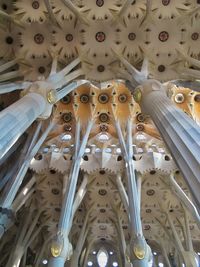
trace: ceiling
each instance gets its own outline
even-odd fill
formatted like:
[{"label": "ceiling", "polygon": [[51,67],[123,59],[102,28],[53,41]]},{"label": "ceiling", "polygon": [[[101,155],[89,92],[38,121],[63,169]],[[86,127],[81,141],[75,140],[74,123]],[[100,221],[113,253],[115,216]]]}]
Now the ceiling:
[{"label": "ceiling", "polygon": [[[52,63],[58,72],[77,58],[81,61],[72,70],[72,79],[88,79],[91,85],[83,85],[66,96],[54,106],[51,118],[55,125],[36,155],[32,160],[28,171],[18,193],[30,194],[21,206],[16,200],[15,205],[19,208],[15,214],[15,222],[2,238],[1,255],[7,255],[0,260],[0,265],[5,267],[10,249],[14,249],[16,237],[23,227],[23,218],[29,218],[27,228],[38,213],[37,228],[41,226],[40,235],[30,243],[25,266],[31,266],[41,256],[38,266],[43,266],[42,260],[49,258],[50,241],[58,226],[63,197],[67,187],[74,154],[75,135],[78,119],[81,123],[81,138],[83,138],[88,121],[95,113],[95,119],[80,166],[80,171],[76,190],[83,198],[75,213],[69,237],[74,250],[87,217],[86,227],[87,233],[79,258],[82,264],[90,261],[97,265],[96,252],[103,248],[108,252],[111,250],[109,266],[115,262],[123,266],[121,257],[123,249],[119,231],[121,226],[126,243],[131,243],[128,212],[120,193],[117,177],[120,178],[126,192],[127,186],[126,164],[123,157],[115,122],[119,120],[124,137],[128,118],[132,121],[132,131],[134,155],[133,160],[136,172],[142,178],[141,201],[141,216],[144,235],[159,261],[164,262],[160,245],[162,239],[168,252],[174,254],[175,252],[166,213],[171,217],[181,240],[184,244],[184,208],[169,182],[170,173],[175,173],[176,181],[190,198],[190,193],[180,172],[149,115],[142,112],[140,106],[135,100],[126,80],[132,81],[131,72],[124,67],[124,62],[128,62],[139,71],[148,62],[147,70],[148,77],[165,83],[167,93],[172,102],[192,118],[196,123],[200,124],[200,94],[188,88],[174,86],[170,81],[181,79],[195,79],[199,78],[200,38],[200,2],[192,0],[140,0],[136,1],[114,0],[75,0],[71,1],[57,0],[42,1],[18,0],[14,1],[0,0],[0,10],[9,14],[9,18],[1,17],[0,38],[0,57],[1,65],[11,61],[9,69],[0,72],[0,85],[4,83],[24,81],[46,81],[52,70]],[[187,212],[192,240],[195,252],[200,252],[200,231],[192,215]],[[2,110],[20,98],[26,90],[0,95],[0,106]],[[2,166],[2,170],[10,169],[21,151],[20,145]],[[34,133],[37,121],[27,131],[28,136]],[[42,121],[42,133],[50,120]],[[83,185],[84,191],[78,191]],[[21,146],[26,142],[22,139]]]}]

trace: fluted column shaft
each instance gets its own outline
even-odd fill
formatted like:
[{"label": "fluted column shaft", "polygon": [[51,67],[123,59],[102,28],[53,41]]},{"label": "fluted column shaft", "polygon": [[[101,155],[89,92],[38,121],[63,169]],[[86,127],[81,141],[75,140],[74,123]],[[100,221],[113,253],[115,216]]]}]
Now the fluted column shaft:
[{"label": "fluted column shaft", "polygon": [[181,171],[184,177],[186,182],[190,189],[194,199],[198,207],[200,207],[200,138],[200,127],[187,115],[181,110],[174,106],[173,104],[167,96],[161,84],[155,81],[149,83],[147,82],[143,87],[143,93],[141,102],[143,110],[150,115],[163,138],[171,153],[177,165]]},{"label": "fluted column shaft", "polygon": [[13,145],[18,139],[32,123],[38,116],[42,114],[45,108],[45,99],[41,95],[34,93],[30,93],[25,96],[16,102],[5,109],[0,113],[0,160],[4,156]]}]

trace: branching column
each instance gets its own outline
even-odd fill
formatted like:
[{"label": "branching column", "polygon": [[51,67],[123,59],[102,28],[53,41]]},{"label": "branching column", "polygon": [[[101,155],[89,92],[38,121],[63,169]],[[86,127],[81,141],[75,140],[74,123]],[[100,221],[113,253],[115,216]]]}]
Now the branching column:
[{"label": "branching column", "polygon": [[178,184],[176,181],[174,175],[172,174],[174,173],[170,174],[170,186],[172,191],[175,192],[176,195],[184,206],[186,207],[189,213],[191,213],[191,214],[195,220],[199,228],[200,228],[200,216],[196,207],[190,199]]},{"label": "branching column", "polygon": [[32,123],[38,116],[42,114],[46,106],[45,99],[39,94],[34,93],[30,93],[25,96],[7,108],[0,112],[0,160],[4,156],[13,145],[18,139]]},{"label": "branching column", "polygon": [[187,214],[185,214],[185,220],[186,236],[185,240],[187,247],[187,249],[184,249],[182,242],[175,227],[174,223],[169,213],[167,212],[166,211],[167,218],[173,234],[176,244],[176,246],[178,250],[180,255],[184,262],[186,266],[191,267],[198,267],[199,265],[198,255],[195,252],[193,248],[189,226],[188,221]]},{"label": "branching column", "polygon": [[75,250],[74,250],[72,258],[70,263],[70,267],[78,267],[79,259],[81,252],[82,249],[88,233],[89,229],[87,225],[88,223],[88,219],[90,212],[87,212],[84,222],[84,223],[80,232],[79,237],[77,241]]},{"label": "branching column", "polygon": [[30,245],[36,238],[40,232],[43,226],[44,225],[39,225],[41,226],[37,227],[39,216],[40,218],[41,212],[42,211],[37,212],[34,217],[34,219],[33,220],[32,213],[33,211],[30,207],[30,211],[27,215],[26,219],[23,221],[21,226],[23,225],[21,232],[18,234],[14,249],[12,251],[10,254],[8,262],[6,266],[7,267],[13,266],[19,267],[23,256],[26,250]]},{"label": "branching column", "polygon": [[[122,226],[122,223],[119,214],[119,206],[116,206],[113,202],[112,205],[113,211],[117,220],[115,220],[112,218],[110,218],[111,221],[115,226],[117,233],[118,238],[117,238],[119,246],[119,248],[121,252],[121,261],[126,265],[124,266],[128,266],[128,261],[127,248],[126,241],[124,233]],[[129,210],[130,209],[127,209],[127,214]]]},{"label": "branching column", "polygon": [[134,267],[148,267],[149,253],[147,244],[143,235],[141,218],[140,217],[140,206],[139,208],[140,203],[137,185],[136,180],[133,156],[132,130],[132,123],[129,117],[127,125],[127,144],[124,139],[124,138],[119,121],[116,121],[116,129],[118,134],[119,140],[122,150],[126,166],[126,170],[128,181],[127,187],[128,187],[129,212],[130,218],[131,241],[130,246],[130,256],[131,262]]},{"label": "branching column", "polygon": [[69,244],[68,235],[70,230],[73,211],[73,205],[80,167],[81,160],[84,153],[88,138],[93,124],[92,118],[88,123],[87,128],[85,134],[81,143],[80,142],[80,122],[78,121],[76,129],[75,154],[74,155],[73,162],[69,177],[69,182],[68,187],[66,191],[62,206],[61,214],[57,234],[51,246],[51,252],[52,256],[49,263],[49,267],[64,267],[66,260],[71,256],[72,252],[72,248],[70,242]]},{"label": "branching column", "polygon": [[11,207],[14,200],[20,187],[28,169],[31,161],[33,157],[34,157],[45,140],[48,134],[54,125],[54,123],[50,123],[49,125],[37,142],[35,143],[37,137],[39,133],[38,130],[36,130],[31,143],[29,147],[28,152],[26,153],[24,161],[17,171],[15,176],[11,180],[8,186],[1,196],[0,201],[0,238],[1,238],[7,229],[11,226],[13,222],[12,215],[12,207]]},{"label": "branching column", "polygon": [[158,81],[153,80],[149,80],[143,84],[141,89],[142,95],[141,102],[143,110],[150,115],[158,129],[169,149],[173,157],[181,171],[190,189],[194,199],[198,207],[200,207],[200,155],[200,127],[187,115],[181,110],[175,107],[167,96],[163,87]]}]

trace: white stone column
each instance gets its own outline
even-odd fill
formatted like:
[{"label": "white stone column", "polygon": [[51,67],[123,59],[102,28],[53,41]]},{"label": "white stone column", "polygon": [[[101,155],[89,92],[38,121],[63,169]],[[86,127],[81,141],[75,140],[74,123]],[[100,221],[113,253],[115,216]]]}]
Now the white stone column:
[{"label": "white stone column", "polygon": [[148,247],[143,234],[142,223],[140,213],[140,202],[138,193],[138,189],[136,181],[135,168],[133,158],[133,154],[132,131],[132,122],[130,118],[128,118],[127,123],[127,130],[126,134],[127,142],[125,141],[119,121],[117,120],[115,124],[118,136],[125,162],[127,179],[128,179],[127,183],[129,215],[130,232],[131,236],[130,245],[130,260],[134,267],[148,267]]},{"label": "white stone column", "polygon": [[82,157],[84,154],[90,132],[94,122],[93,117],[88,123],[85,133],[81,142],[80,137],[80,130],[81,128],[80,121],[77,122],[76,133],[75,151],[72,165],[69,177],[69,181],[67,190],[66,190],[62,205],[61,213],[59,222],[58,227],[57,233],[51,244],[51,257],[49,262],[48,267],[64,267],[66,260],[71,257],[72,253],[72,247],[69,241],[68,237],[71,227],[72,218],[73,214],[73,206],[75,195],[78,178],[80,167]]},{"label": "white stone column", "polygon": [[16,196],[22,182],[26,174],[29,167],[31,161],[38,151],[41,146],[45,140],[48,134],[54,125],[52,121],[37,142],[34,144],[35,140],[39,134],[39,130],[40,128],[36,130],[31,143],[32,143],[29,148],[27,153],[26,153],[24,161],[16,173],[16,174],[10,182],[8,186],[1,196],[0,201],[0,238],[2,237],[5,232],[13,223],[12,208],[12,204]]},{"label": "white stone column", "polygon": [[26,130],[33,122],[38,116],[42,114],[45,109],[46,104],[44,98],[40,94],[34,93],[29,93],[16,102],[0,112],[0,160],[4,156],[18,139]]},{"label": "white stone column", "polygon": [[174,106],[170,99],[167,96],[164,88],[162,84],[157,81],[153,80],[147,80],[141,87],[141,91],[142,95],[141,100],[141,104],[143,111],[150,115],[155,124],[169,149],[176,163],[183,175],[186,182],[190,189],[198,208],[200,206],[200,136],[200,127],[187,115],[181,110]]}]

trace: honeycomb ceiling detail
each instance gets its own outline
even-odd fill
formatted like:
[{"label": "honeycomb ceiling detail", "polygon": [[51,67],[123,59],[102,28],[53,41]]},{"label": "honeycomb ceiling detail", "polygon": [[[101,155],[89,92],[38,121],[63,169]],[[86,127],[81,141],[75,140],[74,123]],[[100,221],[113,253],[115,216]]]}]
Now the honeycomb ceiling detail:
[{"label": "honeycomb ceiling detail", "polygon": [[198,59],[200,43],[199,20],[200,11],[198,1],[176,0],[163,1],[146,1],[142,0],[138,1],[99,0],[71,1],[70,5],[64,0],[55,1],[51,0],[39,1],[26,0],[6,1],[1,0],[0,5],[1,10],[10,14],[14,22],[0,29],[1,38],[0,51],[0,56],[5,60],[17,58],[19,65],[19,76],[24,76],[24,80],[34,80],[48,75],[52,58],[57,55],[61,67],[69,63],[73,58],[80,57],[85,78],[98,81],[105,81],[114,78],[124,78],[120,71],[123,67],[115,56],[114,51],[124,56],[130,63],[139,68],[145,57],[149,62],[149,76],[163,81],[173,80],[179,78],[181,70],[185,67],[185,58],[180,56],[180,51]]}]

